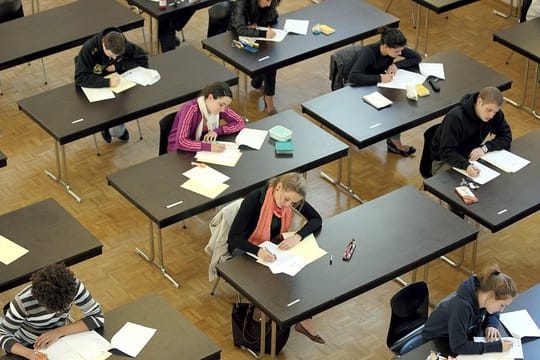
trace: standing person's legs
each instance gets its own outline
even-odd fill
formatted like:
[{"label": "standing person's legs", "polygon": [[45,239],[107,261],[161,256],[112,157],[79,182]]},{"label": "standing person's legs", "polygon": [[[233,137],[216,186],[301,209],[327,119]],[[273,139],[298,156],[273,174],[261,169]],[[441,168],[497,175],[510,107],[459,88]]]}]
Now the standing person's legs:
[{"label": "standing person's legs", "polygon": [[274,105],[273,98],[275,94],[276,82],[277,70],[273,69],[268,71],[264,73],[263,77],[264,81],[264,92],[265,110],[268,114],[272,115],[277,113]]}]

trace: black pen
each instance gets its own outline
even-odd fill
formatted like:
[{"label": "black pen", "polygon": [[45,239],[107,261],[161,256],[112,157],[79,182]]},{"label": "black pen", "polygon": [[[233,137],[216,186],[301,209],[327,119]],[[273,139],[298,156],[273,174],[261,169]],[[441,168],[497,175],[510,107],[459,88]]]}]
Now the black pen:
[{"label": "black pen", "polygon": [[333,259],[332,255],[330,255],[329,264],[330,265],[332,265],[333,261]]}]

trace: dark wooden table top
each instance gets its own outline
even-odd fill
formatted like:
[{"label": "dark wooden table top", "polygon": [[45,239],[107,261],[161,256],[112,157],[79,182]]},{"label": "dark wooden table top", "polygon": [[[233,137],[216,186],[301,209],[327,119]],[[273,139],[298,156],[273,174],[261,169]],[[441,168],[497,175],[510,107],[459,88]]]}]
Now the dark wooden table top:
[{"label": "dark wooden table top", "polygon": [[[449,50],[428,58],[425,62],[437,63],[443,63],[444,67],[446,80],[441,80],[437,82],[441,90],[437,93],[432,90],[426,82],[425,86],[430,90],[430,95],[420,98],[416,101],[407,99],[405,90],[385,88],[380,88],[376,86],[346,87],[302,103],[302,111],[329,128],[359,148],[363,148],[385,139],[390,136],[408,130],[445,114],[458,103],[465,94],[479,91],[486,86],[496,86],[502,90],[510,88],[511,80],[482,64],[455,50]],[[362,96],[377,91],[394,102],[391,106],[378,110],[363,101]]]},{"label": "dark wooden table top", "polygon": [[[162,78],[156,83],[148,86],[138,85],[119,94],[113,99],[90,103],[81,89],[72,83],[19,101],[19,109],[24,112],[61,144],[65,144],[113,126],[139,118],[196,97],[207,84],[216,81],[224,81],[234,86],[238,80],[237,75],[191,46],[182,47],[150,58],[149,68],[158,70]],[[83,118],[84,121],[73,124],[72,121]]]},{"label": "dark wooden table top", "polygon": [[[243,153],[236,166],[232,167],[210,164],[211,167],[230,177],[228,189],[213,200],[180,187],[187,179],[182,173],[193,167],[194,154],[186,152],[169,153],[117,172],[107,177],[109,184],[119,192],[161,228],[175,223],[189,217],[245,195],[250,191],[260,186],[270,178],[288,172],[295,171],[304,172],[345,156],[348,152],[348,146],[292,110],[288,110],[256,122],[248,124],[248,127],[267,130],[276,125],[281,125],[293,130],[294,152],[292,156],[275,156],[274,142],[268,135],[260,151],[242,147]],[[184,202],[180,205],[167,209],[166,205],[182,200]]]},{"label": "dark wooden table top", "polygon": [[0,70],[4,69],[62,51],[83,44],[86,40],[108,27],[115,26],[124,32],[144,25],[144,19],[115,1],[107,0],[79,0],[72,3],[0,24],[0,39],[2,39],[2,46],[0,46]]},{"label": "dark wooden table top", "polygon": [[[289,326],[348,300],[395,278],[476,239],[478,231],[474,228],[410,186],[402,188],[344,212],[323,221],[322,230],[316,237],[320,247],[326,250],[329,254],[309,264],[293,277],[283,274],[272,274],[270,270],[246,255],[236,257],[217,266],[218,273],[238,291],[250,300],[280,326]],[[351,260],[347,262],[341,260],[345,247],[352,238],[356,239],[357,247]],[[297,299],[301,300],[290,307],[286,305]],[[333,264],[329,263],[330,254],[333,258]]]},{"label": "dark wooden table top", "polygon": [[[105,313],[105,327],[97,331],[110,342],[113,335],[128,321],[134,323],[156,329],[157,330],[135,359],[142,360],[171,359],[212,360],[220,359],[221,351],[217,345],[200,330],[190,322],[164,299],[156,294],[149,294],[113,310]],[[113,355],[108,359],[131,359],[133,358],[113,349]],[[23,358],[12,354],[0,357],[3,360],[17,360]]]},{"label": "dark wooden table top", "polygon": [[493,34],[493,40],[500,43],[509,48],[534,61],[540,64],[540,18],[536,18],[531,20],[516,24],[508,28],[498,31]]},{"label": "dark wooden table top", "polygon": [[127,0],[129,4],[137,7],[158,20],[164,20],[177,15],[187,10],[197,10],[210,6],[224,0],[167,0],[167,8],[162,11],[159,7],[159,2],[150,0]]},{"label": "dark wooden table top", "polygon": [[78,263],[101,254],[102,250],[102,244],[72,216],[53,199],[48,199],[8,213],[0,215],[0,234],[30,251],[7,266],[0,262],[0,293],[29,281],[31,274],[45,266],[50,264],[63,262],[68,266]]},{"label": "dark wooden table top", "polygon": [[[382,26],[399,26],[399,19],[382,11],[367,3],[360,1],[326,1],[290,13],[280,15],[279,22],[274,28],[283,28],[286,19],[302,19],[309,20],[309,29],[307,35],[300,35],[290,34],[281,42],[258,41],[260,50],[256,53],[251,53],[231,46],[232,40],[236,38],[230,31],[201,41],[204,48],[251,77],[270,68],[281,68],[321,54],[331,50],[369,37],[377,34],[377,30]],[[329,36],[312,34],[311,29],[317,23],[332,26],[337,31]],[[269,56],[267,60],[261,61],[257,59]]]},{"label": "dark wooden table top", "polygon": [[438,14],[446,12],[475,2],[480,0],[412,0],[422,6],[427,8],[433,11]]},{"label": "dark wooden table top", "polygon": [[467,206],[458,196],[453,189],[460,184],[463,176],[452,169],[425,180],[424,185],[425,190],[433,194],[461,211],[493,232],[496,232],[518,221],[540,209],[540,184],[537,180],[540,176],[540,160],[538,156],[540,149],[540,132],[538,130],[527,134],[513,141],[510,151],[532,162],[516,173],[507,173],[495,168],[501,175],[473,191],[477,195],[479,202]]}]

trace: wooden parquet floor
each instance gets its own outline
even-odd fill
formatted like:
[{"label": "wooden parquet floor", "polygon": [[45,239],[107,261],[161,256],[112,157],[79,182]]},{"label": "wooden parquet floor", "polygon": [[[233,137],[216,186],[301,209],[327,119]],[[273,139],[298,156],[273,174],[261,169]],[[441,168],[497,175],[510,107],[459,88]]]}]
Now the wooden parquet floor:
[{"label": "wooden parquet floor", "polygon": [[[43,174],[44,167],[54,167],[54,141],[17,108],[17,100],[72,82],[75,48],[44,59],[49,82],[46,86],[42,84],[40,63],[36,61],[0,72],[4,94],[0,99],[0,149],[9,156],[8,166],[0,170],[0,213],[7,212],[52,196],[104,244],[103,255],[72,267],[75,272],[87,285],[106,312],[150,292],[158,292],[221,347],[223,359],[250,359],[250,355],[232,346],[230,316],[231,304],[236,293],[222,282],[215,297],[209,295],[211,284],[207,280],[208,257],[203,250],[209,236],[207,224],[214,212],[208,212],[187,220],[187,230],[177,224],[164,229],[165,260],[170,272],[182,282],[177,290],[154,268],[133,252],[136,246],[147,246],[148,219],[106,183],[106,175],[156,156],[158,145],[158,120],[177,106],[141,119],[144,135],[143,141],[132,140],[124,145],[114,142],[109,145],[100,140],[102,155],[97,158],[91,136],[66,146],[72,185],[85,199],[80,205]],[[399,288],[397,284],[390,282],[314,318],[327,345],[316,345],[294,331],[279,359],[389,359],[391,355],[385,344],[389,315],[389,299]],[[428,52],[433,54],[453,47],[515,80],[512,89],[504,94],[516,99],[520,94],[524,59],[515,54],[509,65],[503,64],[511,51],[492,41],[492,32],[510,26],[515,20],[493,16],[492,9],[507,11],[507,4],[493,0],[484,0],[440,16],[431,14]],[[520,290],[524,290],[540,281],[540,243],[539,216],[538,212],[494,235],[482,228],[480,235],[478,260],[479,266],[495,262],[516,279]],[[379,143],[365,149],[353,151],[353,186],[364,198],[371,199],[408,184],[417,186],[422,182],[418,170],[419,156],[406,159],[386,153],[385,144]],[[278,71],[276,106],[282,110],[290,108],[300,111],[300,103],[330,91],[328,76],[328,53]],[[320,178],[318,169],[308,173],[309,191],[308,200],[327,218],[359,204]],[[437,260],[431,264],[429,288],[434,298],[439,299],[452,291],[466,275]],[[527,113],[506,104],[504,109],[516,137],[540,128],[540,122]],[[206,33],[207,9],[199,10],[185,29],[186,42],[198,48]],[[409,1],[394,1],[389,11],[401,19],[401,27],[414,47],[415,32],[412,27]],[[403,141],[422,150],[422,133],[431,124],[426,124],[403,134]],[[279,10],[284,13],[310,5],[308,0],[283,0]],[[264,116],[256,108],[257,91],[250,90],[249,120],[254,121]],[[41,0],[41,9],[45,10],[70,2],[65,0]],[[143,45],[141,29],[127,32],[129,39]],[[0,294],[0,303],[6,303],[20,288]],[[383,10],[388,0],[368,0]],[[323,169],[334,174],[338,164],[330,164]],[[136,135],[136,123],[129,123],[131,134]],[[30,12],[30,0],[24,0],[25,9]]]}]

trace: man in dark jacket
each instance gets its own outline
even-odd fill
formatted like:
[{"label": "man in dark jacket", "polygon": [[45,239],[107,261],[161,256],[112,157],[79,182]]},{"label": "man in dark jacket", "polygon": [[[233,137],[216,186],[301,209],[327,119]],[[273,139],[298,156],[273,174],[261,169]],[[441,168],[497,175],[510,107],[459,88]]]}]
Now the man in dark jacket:
[{"label": "man in dark jacket", "polygon": [[[465,95],[462,99],[460,104],[454,108],[448,113],[439,127],[435,132],[431,142],[431,152],[433,161],[432,168],[432,175],[453,167],[466,170],[469,176],[474,177],[479,176],[479,169],[469,163],[472,161],[476,161],[487,152],[509,148],[512,140],[511,130],[500,107],[503,101],[503,97],[500,91],[494,87],[486,87],[478,93]],[[484,142],[488,134],[493,134],[494,138]]]},{"label": "man in dark jacket", "polygon": [[[79,53],[75,59],[75,82],[77,86],[90,88],[113,87],[119,84],[120,80],[119,76],[113,76],[109,78],[104,77],[110,74],[116,73],[120,74],[137,66],[148,67],[148,57],[146,52],[140,47],[128,41],[118,28],[107,28],[100,33],[95,35],[84,43]],[[129,133],[124,123],[102,132],[102,136],[106,142],[110,143],[113,136],[125,141],[129,140]]]}]

